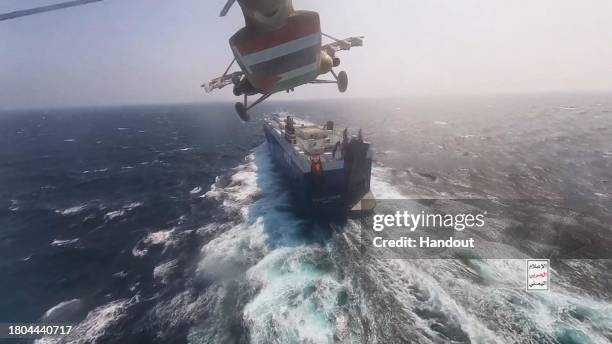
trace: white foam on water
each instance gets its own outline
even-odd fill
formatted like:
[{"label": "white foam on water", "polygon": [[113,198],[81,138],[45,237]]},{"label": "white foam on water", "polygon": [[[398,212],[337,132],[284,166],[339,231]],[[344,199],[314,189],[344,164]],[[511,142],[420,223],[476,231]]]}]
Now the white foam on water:
[{"label": "white foam on water", "polygon": [[19,204],[20,204],[18,200],[17,200],[11,199],[13,200],[10,200],[11,205],[9,206],[8,210],[12,212],[15,212],[20,210]]},{"label": "white foam on water", "polygon": [[124,210],[115,210],[117,211],[112,211],[105,214],[104,218],[109,221],[121,216],[125,215],[126,211]]},{"label": "white foam on water", "polygon": [[127,204],[123,206],[123,209],[131,210],[142,206],[145,205],[141,202],[134,202]]},{"label": "white foam on water", "polygon": [[250,225],[247,223],[241,223],[236,225],[212,240],[202,248],[202,258],[198,267],[199,273],[216,277],[229,277],[234,274],[242,272],[241,267],[248,266],[254,263],[267,253],[265,242],[267,238],[260,221]]},{"label": "white foam on water", "polygon": [[144,248],[134,247],[132,250],[132,255],[135,257],[143,257],[148,253],[148,249]]},{"label": "white foam on water", "polygon": [[377,199],[385,199],[390,200],[407,199],[407,197],[398,190],[398,188],[386,182],[390,177],[390,170],[386,168],[378,166],[373,166],[370,184],[372,192]]},{"label": "white foam on water", "polygon": [[82,302],[78,299],[73,299],[71,300],[63,301],[58,304],[47,310],[43,316],[43,318],[53,318],[55,317],[63,310],[72,306],[78,305]]},{"label": "white foam on water", "polygon": [[[448,330],[459,329],[467,335],[472,342],[485,343],[505,343],[510,337],[517,342],[562,341],[560,337],[583,338],[577,342],[608,343],[612,332],[612,304],[589,296],[575,288],[569,288],[569,282],[553,271],[551,292],[526,292],[525,287],[525,259],[499,259],[462,261],[458,260],[440,260],[410,259],[382,260],[375,256],[367,258],[366,275],[377,283],[376,290],[382,294],[390,295],[416,323],[415,342],[430,342],[430,338],[445,338],[446,333],[438,331],[441,325]],[[582,314],[583,319],[574,315],[575,311]],[[426,332],[427,336],[420,338],[420,332]],[[439,314],[444,315],[444,320],[439,319]]]},{"label": "white foam on water", "polygon": [[82,171],[83,174],[98,173],[102,172],[106,172],[110,169],[108,168],[101,168],[103,169],[86,170]]},{"label": "white foam on water", "polygon": [[36,344],[63,343],[82,343],[92,344],[103,343],[102,339],[107,330],[127,316],[127,309],[135,304],[139,302],[139,297],[135,295],[132,299],[126,299],[116,300],[96,308],[89,312],[83,321],[76,325],[68,336],[62,337],[46,337],[35,341]]},{"label": "white foam on water", "polygon": [[251,341],[255,343],[286,342],[331,343],[334,339],[336,315],[336,302],[339,292],[342,288],[342,283],[333,275],[328,272],[318,269],[313,261],[321,258],[327,252],[316,252],[325,248],[303,246],[295,248],[284,247],[272,251],[246,272],[251,284],[258,287],[259,292],[245,307],[243,313],[243,319],[250,329]]},{"label": "white foam on water", "polygon": [[58,213],[64,216],[77,214],[81,212],[86,209],[87,205],[85,204],[81,204],[83,205],[80,205],[68,208],[61,210],[56,210],[56,213]]},{"label": "white foam on water", "polygon": [[88,313],[85,319],[74,328],[73,336],[78,338],[79,342],[90,343],[97,343],[100,337],[105,334],[105,333],[109,327],[125,317],[127,308],[129,307],[138,301],[137,297],[130,299],[126,299],[114,301],[99,307]]},{"label": "white foam on water", "polygon": [[175,228],[170,230],[160,231],[151,233],[146,236],[143,240],[144,243],[150,245],[171,244],[173,241],[172,237],[175,232]]},{"label": "white foam on water", "polygon": [[80,240],[77,238],[73,238],[75,239],[69,239],[63,240],[55,239],[49,244],[52,246],[60,247],[67,246],[74,244],[75,244]]},{"label": "white foam on water", "polygon": [[175,236],[176,233],[174,227],[173,229],[154,232],[150,233],[139,241],[136,245],[132,250],[132,255],[136,257],[142,257],[146,255],[150,247],[160,245],[164,246],[163,253],[169,248],[173,246],[177,243]]},{"label": "white foam on water", "polygon": [[202,190],[203,189],[199,186],[195,187],[190,191],[190,194],[197,194],[201,192]]},{"label": "white foam on water", "polygon": [[167,284],[170,276],[173,271],[177,266],[178,262],[175,258],[172,260],[168,261],[159,265],[154,268],[153,273],[153,278],[158,282],[163,284]]},{"label": "white foam on water", "polygon": [[[455,297],[456,288],[452,287],[458,277],[449,273],[448,280],[441,280],[448,270],[452,271],[454,262],[449,260],[392,260],[379,262],[387,266],[388,270],[384,278],[396,282],[382,287],[394,296],[422,326],[418,326],[434,338],[439,337],[440,333],[431,326],[442,320],[434,317],[430,319],[419,314],[424,311],[441,313],[446,319],[442,321],[444,326],[460,328],[463,332],[467,334],[472,342],[483,343],[505,343],[504,338],[488,328],[478,317],[474,315],[471,307],[466,307],[457,301]],[[407,287],[410,286],[426,294],[425,299],[420,299]],[[472,294],[469,288],[473,288],[470,283],[463,292]]]},{"label": "white foam on water", "polygon": [[128,274],[128,273],[124,271],[120,271],[115,273],[112,275],[118,278],[123,278],[129,275]]},{"label": "white foam on water", "polygon": [[[537,338],[556,338],[563,333],[569,333],[580,338],[587,338],[593,343],[607,343],[606,335],[610,337],[612,326],[612,304],[575,293],[563,287],[562,279],[554,282],[555,291],[530,293],[525,290],[525,260],[490,260],[472,260],[470,265],[457,260],[396,260],[379,262],[372,259],[372,273],[381,275],[381,289],[392,294],[418,318],[421,310],[441,312],[447,318],[446,323],[460,327],[473,342],[505,343],[509,337],[518,342],[532,342]],[[424,318],[420,327],[432,336],[436,336],[436,332],[430,328],[431,324],[440,320]],[[579,309],[588,314],[587,321],[580,321],[569,314]],[[424,291],[427,296],[425,300],[416,298],[412,289]],[[483,281],[478,283],[471,277],[477,275]],[[560,277],[553,274],[553,280]]]},{"label": "white foam on water", "polygon": [[[246,157],[246,163],[234,168],[235,173],[231,176],[228,184],[221,187],[217,186],[216,183],[212,185],[210,190],[201,197],[214,199],[223,203],[223,207],[235,211],[246,211],[253,198],[260,194],[260,190],[257,185],[258,171],[259,167],[255,162],[255,153]],[[246,217],[247,213],[243,212],[241,216]],[[260,145],[259,151],[263,151]],[[259,153],[260,157],[264,153]]]},{"label": "white foam on water", "polygon": [[136,282],[131,285],[130,284],[129,290],[133,292],[138,288],[139,285],[140,287],[140,282]]},{"label": "white foam on water", "polygon": [[[524,282],[526,271],[524,260],[485,260],[477,261],[480,270],[486,275],[491,276],[491,283],[483,286],[475,286],[471,290],[475,295],[484,298],[488,296],[501,308],[507,309],[507,315],[519,316],[526,320],[537,330],[554,338],[564,333],[569,333],[580,338],[587,338],[593,343],[609,343],[609,339],[612,334],[612,303],[594,298],[571,287],[562,274],[555,273],[554,266],[551,267],[551,290],[547,292],[526,292]],[[576,261],[579,266],[589,270],[590,261]],[[518,297],[522,302],[507,302]],[[571,314],[584,313],[577,317]]]},{"label": "white foam on water", "polygon": [[104,216],[105,220],[109,221],[119,217],[121,217],[125,215],[130,211],[131,211],[136,208],[140,207],[144,205],[142,202],[133,202],[123,206],[122,208],[114,211],[107,212]]}]

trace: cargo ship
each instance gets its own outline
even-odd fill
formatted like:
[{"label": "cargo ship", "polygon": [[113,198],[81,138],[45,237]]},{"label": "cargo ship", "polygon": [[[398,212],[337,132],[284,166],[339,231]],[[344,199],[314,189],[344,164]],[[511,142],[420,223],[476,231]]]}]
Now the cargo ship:
[{"label": "cargo ship", "polygon": [[359,215],[372,211],[375,205],[375,200],[370,190],[371,171],[373,154],[369,143],[363,139],[361,128],[354,136],[346,129],[337,130],[331,120],[321,126],[290,116],[272,115],[264,118],[264,132],[273,161],[278,165],[290,188],[299,210],[322,215]]}]

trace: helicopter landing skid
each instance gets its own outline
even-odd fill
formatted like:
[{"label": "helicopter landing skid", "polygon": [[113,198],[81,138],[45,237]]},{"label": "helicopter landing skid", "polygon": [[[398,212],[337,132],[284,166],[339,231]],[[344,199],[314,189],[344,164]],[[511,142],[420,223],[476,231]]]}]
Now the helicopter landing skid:
[{"label": "helicopter landing skid", "polygon": [[342,71],[337,74],[332,70],[331,72],[335,80],[328,80],[316,79],[309,82],[312,84],[337,84],[338,89],[340,93],[344,93],[347,89],[348,85],[348,77],[346,72]]},{"label": "helicopter landing skid", "polygon": [[264,94],[259,98],[252,104],[248,106],[248,98],[246,94],[244,96],[244,101],[242,102],[237,102],[235,105],[235,109],[237,113],[241,120],[246,122],[251,120],[250,119],[250,115],[248,114],[248,110],[249,110],[255,106],[262,102],[272,95],[271,93],[266,93],[268,94]]}]

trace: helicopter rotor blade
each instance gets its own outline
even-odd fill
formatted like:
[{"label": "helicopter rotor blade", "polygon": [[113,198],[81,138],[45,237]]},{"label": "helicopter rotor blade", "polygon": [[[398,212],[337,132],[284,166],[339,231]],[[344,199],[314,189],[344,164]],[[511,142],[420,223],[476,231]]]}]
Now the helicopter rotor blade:
[{"label": "helicopter rotor blade", "polygon": [[20,10],[2,14],[0,14],[0,21],[12,19],[36,14],[46,12],[58,10],[70,7],[78,6],[96,2],[104,1],[102,0],[74,0],[55,4],[33,8],[22,10]]},{"label": "helicopter rotor blade", "polygon": [[226,16],[226,15],[235,2],[237,0],[228,0],[223,8],[220,13],[220,17],[222,17]]}]

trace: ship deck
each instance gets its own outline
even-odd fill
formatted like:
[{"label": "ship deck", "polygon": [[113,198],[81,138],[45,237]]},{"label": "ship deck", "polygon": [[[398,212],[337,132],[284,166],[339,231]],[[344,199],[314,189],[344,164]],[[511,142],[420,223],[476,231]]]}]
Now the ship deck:
[{"label": "ship deck", "polygon": [[[265,122],[274,132],[279,140],[285,144],[283,148],[290,148],[295,158],[299,161],[298,165],[302,167],[306,171],[310,171],[310,162],[311,156],[307,153],[296,143],[289,142],[285,137],[285,130],[284,130],[286,122],[285,118],[275,116],[270,118],[266,118]],[[320,158],[323,163],[323,169],[326,170],[341,169],[344,165],[344,161],[338,151],[334,157],[333,149],[337,142],[342,142],[342,130],[323,130],[327,132],[326,146],[323,154],[319,155]],[[294,127],[300,127],[315,126],[315,124],[300,119],[294,118]]]}]

